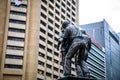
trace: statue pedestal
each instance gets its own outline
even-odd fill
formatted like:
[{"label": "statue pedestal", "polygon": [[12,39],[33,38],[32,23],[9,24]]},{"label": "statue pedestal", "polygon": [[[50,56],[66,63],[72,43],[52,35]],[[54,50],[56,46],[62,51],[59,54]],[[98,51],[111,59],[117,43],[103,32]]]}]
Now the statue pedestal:
[{"label": "statue pedestal", "polygon": [[69,77],[64,77],[57,80],[96,80],[92,78],[80,77],[71,76]]}]

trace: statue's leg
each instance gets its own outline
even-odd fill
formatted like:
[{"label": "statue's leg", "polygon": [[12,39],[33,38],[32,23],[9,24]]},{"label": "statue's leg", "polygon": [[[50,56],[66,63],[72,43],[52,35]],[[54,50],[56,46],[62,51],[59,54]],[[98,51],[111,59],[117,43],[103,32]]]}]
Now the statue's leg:
[{"label": "statue's leg", "polygon": [[81,63],[81,67],[83,71],[83,75],[86,77],[90,77],[89,67],[88,69],[86,62],[87,61],[82,60]]},{"label": "statue's leg", "polygon": [[83,77],[84,76],[86,77],[90,75],[89,70],[87,66],[87,65],[86,61],[88,56],[88,51],[86,50],[86,46],[84,45],[83,44],[80,50],[79,48],[80,53],[79,51],[78,62],[79,64],[83,73]]},{"label": "statue's leg", "polygon": [[76,42],[72,44],[67,53],[65,57],[65,58],[64,71],[63,69],[64,73],[63,71],[64,75],[64,76],[71,75],[71,60],[73,57],[75,53],[78,49],[79,46],[77,42]]},{"label": "statue's leg", "polygon": [[77,77],[82,77],[83,75],[83,74],[80,64],[79,66],[79,62],[80,58],[79,60],[80,52],[79,50],[75,56],[75,63],[76,69]]},{"label": "statue's leg", "polygon": [[64,68],[65,59],[66,53],[65,52],[62,52],[62,64],[64,70]]}]

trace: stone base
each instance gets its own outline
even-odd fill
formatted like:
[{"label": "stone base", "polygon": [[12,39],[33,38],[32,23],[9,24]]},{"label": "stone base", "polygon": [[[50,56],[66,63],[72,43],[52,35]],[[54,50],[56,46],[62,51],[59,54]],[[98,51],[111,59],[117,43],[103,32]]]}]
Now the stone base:
[{"label": "stone base", "polygon": [[57,80],[96,80],[92,78],[80,77],[71,76],[69,77],[64,77]]}]

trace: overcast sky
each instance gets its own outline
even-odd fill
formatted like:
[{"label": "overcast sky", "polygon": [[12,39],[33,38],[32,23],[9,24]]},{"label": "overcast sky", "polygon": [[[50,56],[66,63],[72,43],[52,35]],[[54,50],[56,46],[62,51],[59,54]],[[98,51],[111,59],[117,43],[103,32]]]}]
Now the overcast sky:
[{"label": "overcast sky", "polygon": [[79,24],[81,25],[91,23],[102,21],[104,18],[116,33],[120,32],[120,0],[79,0]]}]

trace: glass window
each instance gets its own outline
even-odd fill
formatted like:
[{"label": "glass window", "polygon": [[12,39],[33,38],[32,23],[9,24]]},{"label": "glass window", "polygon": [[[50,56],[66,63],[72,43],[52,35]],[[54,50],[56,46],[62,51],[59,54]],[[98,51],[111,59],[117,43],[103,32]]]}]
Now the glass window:
[{"label": "glass window", "polygon": [[55,11],[59,16],[60,12],[59,11],[55,9]]},{"label": "glass window", "polygon": [[48,26],[48,30],[49,28],[52,32],[53,30],[53,28],[49,25]]},{"label": "glass window", "polygon": [[44,29],[40,28],[40,31],[45,34],[46,32]]},{"label": "glass window", "polygon": [[26,16],[26,13],[25,12],[21,12],[15,11],[10,10],[10,14],[18,15],[25,16]]},{"label": "glass window", "polygon": [[39,44],[39,47],[43,49],[45,49],[45,46],[41,44]]},{"label": "glass window", "polygon": [[52,46],[52,42],[48,40],[47,43]]},{"label": "glass window", "polygon": [[53,11],[54,9],[54,8],[50,3],[49,6]]},{"label": "glass window", "polygon": [[46,19],[47,16],[43,13],[41,11],[41,16]]},{"label": "glass window", "polygon": [[48,21],[52,24],[53,24],[53,20],[49,18],[48,17]]},{"label": "glass window", "polygon": [[26,21],[17,20],[13,19],[9,19],[9,22],[12,23],[22,24],[26,24]]},{"label": "glass window", "polygon": [[50,11],[49,10],[49,14],[53,17],[53,13]]},{"label": "glass window", "polygon": [[23,56],[15,55],[11,55],[7,54],[6,57],[6,58],[15,59],[23,59]]},{"label": "glass window", "polygon": [[43,3],[47,4],[47,1],[46,0],[42,0]]},{"label": "glass window", "polygon": [[23,41],[26,39],[18,37],[8,36],[8,40],[19,41],[25,42]]},{"label": "glass window", "polygon": [[19,29],[13,28],[9,28],[8,31],[16,32],[25,33],[25,30],[23,29]]},{"label": "glass window", "polygon": [[40,20],[40,23],[45,26],[46,26],[46,23],[44,21]]},{"label": "glass window", "polygon": [[52,53],[52,50],[48,48],[47,47],[47,51],[51,53]]},{"label": "glass window", "polygon": [[39,40],[45,41],[45,38],[42,36],[38,37],[41,39]]},{"label": "glass window", "polygon": [[7,68],[20,69],[24,68],[23,67],[22,65],[18,65],[10,64],[5,64],[5,66],[3,67]]},{"label": "glass window", "polygon": [[47,8],[42,5],[41,6],[42,10],[47,11]]},{"label": "glass window", "polygon": [[18,50],[23,50],[24,48],[23,47],[15,46],[7,45],[7,49]]},{"label": "glass window", "polygon": [[48,33],[48,36],[52,38],[54,36],[52,34]]}]

